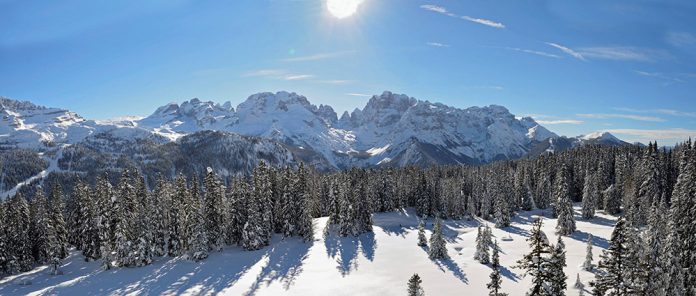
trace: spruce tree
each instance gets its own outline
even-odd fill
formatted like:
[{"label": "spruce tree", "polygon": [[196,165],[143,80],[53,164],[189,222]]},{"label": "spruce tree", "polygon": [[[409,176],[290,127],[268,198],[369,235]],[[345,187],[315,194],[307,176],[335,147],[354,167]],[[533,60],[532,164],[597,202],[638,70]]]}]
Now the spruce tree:
[{"label": "spruce tree", "polygon": [[244,203],[247,205],[247,218],[242,230],[242,246],[247,250],[258,250],[266,245],[266,233],[268,225],[266,223],[262,209],[264,201],[263,197],[255,192],[254,193],[247,195],[248,201]]},{"label": "spruce tree", "polygon": [[589,169],[586,173],[584,186],[583,190],[582,209],[582,218],[587,219],[592,219],[595,215],[595,210],[596,204],[599,199],[599,193],[598,182],[596,173],[592,173]]},{"label": "spruce tree", "polygon": [[408,296],[425,296],[424,290],[421,286],[422,281],[418,274],[414,274],[409,280],[407,286],[407,288]]},{"label": "spruce tree", "polygon": [[61,259],[67,258],[68,254],[68,233],[66,229],[66,223],[64,217],[64,199],[62,187],[58,184],[56,184],[52,187],[50,204],[51,208],[51,217],[56,234],[57,246],[57,256]]},{"label": "spruce tree", "polygon": [[128,170],[124,170],[119,181],[116,199],[114,203],[114,219],[115,223],[114,258],[115,265],[119,267],[128,267],[135,266],[137,260],[134,255],[136,254],[136,242],[137,236],[136,231],[135,220],[137,213],[135,198],[135,189],[132,184],[132,180]]},{"label": "spruce tree", "polygon": [[524,270],[524,276],[531,276],[533,284],[527,295],[534,296],[540,295],[545,296],[553,296],[549,292],[549,288],[552,277],[550,273],[551,269],[551,260],[546,256],[552,252],[544,232],[541,231],[542,221],[538,218],[533,225],[530,235],[527,240],[531,249],[529,253],[525,255],[521,260],[517,261],[517,268]]},{"label": "spruce tree", "polygon": [[114,227],[112,215],[113,217],[115,215],[114,208],[114,203],[115,199],[113,195],[113,190],[112,185],[108,182],[108,177],[106,175],[98,177],[95,189],[96,209],[97,228],[100,244],[99,249],[99,253],[102,259],[103,266],[105,269],[109,269],[114,266],[114,245],[115,241],[114,236]]},{"label": "spruce tree", "polygon": [[600,256],[600,260],[598,266],[599,272],[595,274],[595,280],[589,284],[593,289],[593,295],[605,295],[608,291],[609,295],[629,295],[629,284],[625,278],[627,261],[627,229],[626,220],[620,218],[617,222],[612,233],[609,247]]},{"label": "spruce tree", "polygon": [[486,238],[487,231],[480,226],[479,225],[476,240],[476,250],[474,255],[474,259],[482,264],[487,264],[490,262],[489,249],[489,245]]},{"label": "spruce tree", "polygon": [[418,241],[417,245],[421,247],[426,247],[428,244],[427,239],[425,233],[425,224],[423,220],[421,220],[418,227]]},{"label": "spruce tree", "polygon": [[[558,204],[556,205],[557,217],[558,215],[556,230],[559,235],[571,235],[576,229],[573,206],[572,205],[569,194],[563,194],[558,196]],[[563,189],[559,189],[559,193],[565,190]],[[562,188],[566,186],[561,185]],[[558,183],[562,184],[563,182]]]},{"label": "spruce tree", "polygon": [[574,284],[574,288],[578,289],[579,290],[584,290],[584,286],[585,286],[580,279],[579,274],[576,274],[576,282]]},{"label": "spruce tree", "polygon": [[7,261],[7,269],[10,274],[14,274],[20,272],[25,272],[31,270],[33,259],[31,252],[32,247],[31,240],[29,236],[29,227],[31,223],[30,213],[28,204],[22,193],[18,193],[8,202],[6,216],[9,222],[6,229],[7,237],[8,256]]},{"label": "spruce tree", "polygon": [[133,222],[135,237],[134,255],[134,266],[144,266],[150,264],[153,256],[152,252],[153,242],[153,225],[151,218],[153,210],[150,207],[151,202],[148,200],[152,197],[147,189],[144,178],[139,172],[135,172],[134,175],[135,188],[134,212],[132,217],[134,220]]},{"label": "spruce tree", "polygon": [[52,258],[54,254],[54,250],[59,247],[55,229],[51,217],[51,210],[49,207],[48,202],[43,193],[43,189],[38,188],[31,203],[32,205],[32,232],[31,237],[34,261],[40,264],[48,263]]},{"label": "spruce tree", "polygon": [[443,259],[448,258],[447,250],[446,247],[446,243],[443,236],[442,231],[442,224],[440,220],[441,219],[437,219],[430,239],[429,246],[430,244],[429,253],[429,259]]},{"label": "spruce tree", "polygon": [[549,268],[550,282],[549,287],[550,295],[559,296],[564,296],[567,286],[566,282],[567,278],[562,268],[566,267],[566,255],[565,246],[560,235],[556,245],[552,247],[549,262],[550,263]]},{"label": "spruce tree", "polygon": [[592,234],[589,234],[587,239],[586,250],[586,255],[585,260],[583,263],[582,268],[587,271],[592,271],[594,267],[593,260],[593,238]]},{"label": "spruce tree", "polygon": [[620,191],[615,187],[617,186],[613,184],[602,192],[604,202],[604,206],[605,212],[611,215],[615,215],[621,212],[621,208],[620,210],[621,204],[621,195]]},{"label": "spruce tree", "polygon": [[224,244],[223,223],[224,216],[223,215],[223,187],[211,168],[208,168],[204,181],[205,188],[203,208],[206,236],[208,240],[208,246],[209,250],[217,251],[221,250]]},{"label": "spruce tree", "polygon": [[489,296],[505,296],[508,294],[500,292],[501,288],[502,278],[500,272],[499,252],[498,249],[499,247],[497,241],[495,241],[493,247],[492,260],[491,265],[492,271],[490,275],[491,281],[486,285],[489,290]]}]

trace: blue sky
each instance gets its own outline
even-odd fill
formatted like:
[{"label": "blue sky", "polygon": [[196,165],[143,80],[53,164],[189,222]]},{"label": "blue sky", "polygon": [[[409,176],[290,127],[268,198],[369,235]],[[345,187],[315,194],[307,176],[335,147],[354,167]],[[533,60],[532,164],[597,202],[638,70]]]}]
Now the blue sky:
[{"label": "blue sky", "polygon": [[628,141],[658,140],[666,145],[696,134],[696,17],[696,2],[687,0],[573,1],[461,1],[363,0],[354,16],[338,19],[328,12],[326,0],[152,1],[46,1],[0,0],[0,95],[73,110],[88,118],[102,119],[126,115],[147,115],[163,104],[197,97],[206,100],[239,102],[256,92],[286,90],[305,95],[315,104],[331,104],[339,112],[364,106],[370,95],[386,90],[460,107],[501,104],[517,115],[530,115],[556,133],[572,136],[605,129]]}]

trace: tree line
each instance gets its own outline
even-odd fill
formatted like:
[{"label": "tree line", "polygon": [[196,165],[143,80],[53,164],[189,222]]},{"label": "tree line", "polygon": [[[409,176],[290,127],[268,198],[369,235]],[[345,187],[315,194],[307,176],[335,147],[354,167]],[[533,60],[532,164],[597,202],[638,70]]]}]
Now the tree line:
[{"label": "tree line", "polygon": [[[27,198],[19,194],[1,204],[0,213],[3,224],[0,234],[0,269],[7,274],[29,270],[35,264],[58,262],[67,255],[68,245],[81,251],[87,260],[101,260],[106,268],[148,265],[158,256],[184,256],[193,260],[201,260],[226,246],[238,245],[248,250],[256,250],[268,245],[274,232],[286,237],[297,236],[309,241],[314,238],[312,218],[329,216],[328,232],[340,236],[356,235],[373,230],[371,213],[394,211],[413,206],[419,216],[443,219],[481,218],[493,222],[496,227],[508,227],[516,212],[542,208],[557,219],[556,231],[559,236],[575,233],[574,203],[581,203],[581,219],[592,219],[598,210],[622,217],[630,243],[619,243],[642,259],[642,272],[669,274],[670,285],[694,295],[696,240],[691,234],[695,233],[694,178],[695,147],[688,141],[671,149],[659,149],[656,142],[645,147],[631,146],[616,147],[588,146],[529,159],[502,161],[480,166],[448,166],[371,169],[354,168],[346,171],[323,174],[301,165],[295,168],[274,168],[261,163],[250,176],[237,178],[219,177],[211,170],[202,173],[204,178],[179,176],[173,180],[158,177],[151,189],[138,170],[125,170],[113,186],[108,176],[100,176],[93,185],[79,180],[67,196],[56,186],[50,190],[49,198],[44,198],[44,188]],[[598,277],[596,284],[597,296],[614,291]],[[611,263],[599,263],[597,274],[613,274],[604,267]],[[650,292],[657,281],[646,281],[642,282]],[[545,254],[553,254],[551,249],[543,247]],[[481,259],[488,253],[480,250]]]}]

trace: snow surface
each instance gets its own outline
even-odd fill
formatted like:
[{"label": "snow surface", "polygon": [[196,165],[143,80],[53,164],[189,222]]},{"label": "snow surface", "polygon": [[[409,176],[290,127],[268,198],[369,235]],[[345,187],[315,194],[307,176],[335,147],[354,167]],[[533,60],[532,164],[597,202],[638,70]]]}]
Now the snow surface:
[{"label": "snow surface", "polygon": [[[99,262],[84,262],[83,257],[73,251],[61,268],[63,275],[51,275],[48,267],[42,266],[25,273],[0,279],[0,295],[132,295],[136,294],[233,295],[405,295],[406,283],[414,272],[421,276],[426,295],[487,295],[486,284],[489,280],[490,268],[473,260],[475,248],[476,227],[485,221],[445,221],[444,233],[451,259],[438,261],[428,260],[427,249],[417,246],[417,218],[411,209],[405,212],[374,214],[374,232],[355,237],[340,238],[334,234],[323,237],[322,233],[328,218],[315,219],[316,239],[313,243],[304,243],[298,238],[283,239],[278,236],[274,237],[271,246],[257,251],[244,251],[236,247],[230,247],[221,252],[211,253],[208,259],[198,263],[179,259],[162,258],[149,266],[138,268],[127,268],[102,271]],[[512,267],[529,250],[525,238],[529,233],[534,218],[545,213],[539,211],[524,212],[515,217],[511,226],[503,229],[491,228],[500,246],[504,290],[512,296],[524,295],[530,286],[531,278],[522,278],[522,272]],[[594,274],[582,270],[581,265],[585,257],[586,237],[591,233],[594,237],[594,257],[596,265],[602,249],[606,248],[615,221],[613,217],[601,214],[588,222],[579,218],[579,207],[575,207],[578,231],[570,237],[563,237],[567,248],[567,296],[580,294],[573,286],[577,272],[587,290]],[[543,230],[552,237],[556,219],[544,218]],[[429,237],[434,221],[428,220],[426,233]],[[31,285],[19,285],[29,280]],[[510,237],[512,241],[503,240]]]}]

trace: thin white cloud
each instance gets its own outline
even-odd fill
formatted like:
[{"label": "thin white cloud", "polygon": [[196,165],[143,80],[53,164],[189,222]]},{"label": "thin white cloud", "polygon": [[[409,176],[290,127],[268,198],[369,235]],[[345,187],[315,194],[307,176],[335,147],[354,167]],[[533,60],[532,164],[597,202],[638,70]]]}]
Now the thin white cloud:
[{"label": "thin white cloud", "polygon": [[502,29],[506,27],[505,25],[499,22],[491,20],[481,18],[477,18],[464,15],[460,16],[447,10],[445,7],[436,5],[428,4],[419,6],[423,9],[426,10],[445,15],[451,17],[458,18],[472,22],[491,27],[495,28]]},{"label": "thin white cloud", "polygon": [[314,75],[306,74],[295,74],[293,75],[287,75],[282,78],[285,80],[305,80],[309,79],[314,78]]},{"label": "thin white cloud", "polygon": [[536,122],[540,124],[547,125],[569,124],[575,125],[579,125],[584,123],[584,121],[578,120],[537,120],[535,119]]},{"label": "thin white cloud", "polygon": [[371,97],[373,96],[369,94],[357,93],[347,93],[346,95],[350,96],[359,97]]},{"label": "thin white cloud", "polygon": [[629,47],[583,47],[576,51],[584,57],[598,59],[602,59],[624,61],[633,61],[650,62],[659,59],[664,59],[669,57],[669,54],[663,51],[643,48]]},{"label": "thin white cloud", "polygon": [[558,49],[567,54],[577,59],[582,60],[584,61],[585,59],[584,55],[568,47],[555,43],[550,42],[546,42],[546,44],[553,47]]},{"label": "thin white cloud", "polygon": [[561,57],[557,55],[541,51],[537,51],[533,50],[519,48],[507,47],[505,49],[524,53],[536,55],[551,58],[560,59]]},{"label": "thin white cloud", "polygon": [[327,53],[320,53],[311,55],[294,57],[287,58],[281,59],[281,61],[288,62],[298,62],[313,61],[329,59],[336,58],[357,52],[354,50],[350,50],[348,51],[343,51]]},{"label": "thin white cloud", "polygon": [[678,47],[688,47],[696,45],[696,37],[690,33],[686,32],[668,32],[665,38],[666,42],[673,46]]},{"label": "thin white cloud", "polygon": [[681,111],[670,109],[640,109],[621,107],[617,107],[613,110],[628,112],[637,113],[645,113],[660,114],[678,117],[691,117],[696,118],[696,112],[689,112]]},{"label": "thin white cloud", "polygon": [[684,80],[664,74],[664,73],[657,72],[653,72],[639,71],[637,69],[636,73],[642,76],[657,78],[663,80],[670,82],[682,83],[685,81]]},{"label": "thin white cloud", "polygon": [[431,46],[436,47],[450,47],[450,45],[437,42],[428,42],[425,44]]},{"label": "thin white cloud", "polygon": [[578,117],[593,119],[626,119],[639,121],[654,122],[664,122],[665,120],[661,118],[652,116],[646,116],[626,114],[577,114]]},{"label": "thin white cloud", "polygon": [[689,137],[696,138],[696,130],[692,130],[680,128],[675,128],[671,129],[611,129],[607,131],[613,134],[636,136],[646,140],[677,140],[682,141],[688,139]]},{"label": "thin white cloud", "polygon": [[502,29],[505,28],[505,25],[499,22],[497,22],[490,20],[465,16],[461,16],[462,19],[472,22],[488,26],[490,27]]}]

